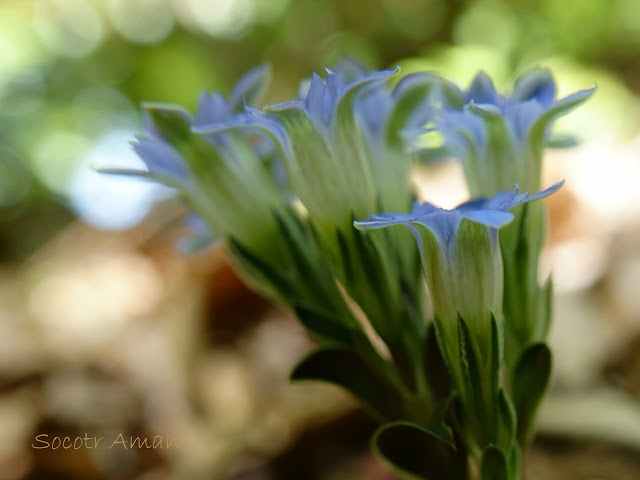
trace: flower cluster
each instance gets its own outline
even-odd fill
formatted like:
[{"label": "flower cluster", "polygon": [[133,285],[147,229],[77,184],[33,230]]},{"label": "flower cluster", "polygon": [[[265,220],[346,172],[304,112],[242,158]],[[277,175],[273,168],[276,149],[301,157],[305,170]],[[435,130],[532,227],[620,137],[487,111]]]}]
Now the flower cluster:
[{"label": "flower cluster", "polygon": [[537,67],[518,78],[511,96],[503,96],[497,93],[491,79],[482,71],[475,77],[467,91],[453,89],[447,104],[436,122],[445,139],[446,146],[462,163],[471,196],[486,196],[510,189],[515,181],[519,182],[522,188],[529,191],[537,191],[540,187],[543,148],[546,144],[559,145],[566,142],[571,143],[571,139],[554,139],[550,136],[552,123],[559,117],[568,113],[583,102],[593,93],[594,89],[580,91],[561,99],[556,99],[556,85],[549,71]]},{"label": "flower cluster", "polygon": [[[133,145],[147,169],[138,171],[109,170],[113,173],[145,176],[177,188],[205,225],[228,247],[236,267],[255,288],[292,309],[321,345],[294,370],[292,378],[326,380],[347,388],[385,422],[373,438],[376,450],[394,469],[423,478],[466,478],[466,455],[474,458],[484,479],[518,479],[520,449],[527,444],[536,410],[549,378],[550,358],[544,339],[549,319],[548,301],[550,286],[540,287],[535,276],[544,234],[544,209],[540,200],[560,189],[562,181],[540,192],[541,150],[550,140],[551,121],[583,102],[593,91],[586,90],[556,101],[556,88],[549,71],[537,68],[519,78],[510,97],[499,96],[488,76],[479,73],[466,93],[441,77],[427,73],[408,74],[391,88],[387,85],[399,69],[371,71],[347,59],[321,76],[316,74],[302,83],[298,99],[257,109],[269,72],[263,65],[244,75],[227,99],[218,93],[202,95],[195,116],[178,106],[145,104],[145,132]],[[416,203],[410,177],[417,139],[429,124],[442,133],[446,151],[461,160],[472,199],[450,211],[428,203]],[[405,455],[407,441],[412,451],[423,449],[418,459]],[[425,280],[434,312],[429,313],[423,285]],[[505,384],[501,372],[504,362],[510,377]]]}]

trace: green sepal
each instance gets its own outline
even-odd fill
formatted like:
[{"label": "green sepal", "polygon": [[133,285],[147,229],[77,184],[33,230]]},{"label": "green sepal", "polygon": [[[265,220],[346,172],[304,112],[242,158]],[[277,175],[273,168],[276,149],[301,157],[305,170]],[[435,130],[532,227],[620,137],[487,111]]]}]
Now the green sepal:
[{"label": "green sepal", "polygon": [[481,476],[482,480],[510,480],[509,470],[505,456],[501,450],[495,446],[491,446],[483,451],[481,462]]},{"label": "green sepal", "polygon": [[452,386],[451,376],[438,342],[437,335],[434,323],[430,323],[427,328],[427,333],[425,343],[425,353],[424,358],[425,362],[424,369],[426,373],[426,380],[430,391],[439,399],[447,398],[450,394]]},{"label": "green sepal", "polygon": [[[282,160],[293,190],[297,194],[309,213],[309,217],[317,226],[323,235],[328,235],[327,230],[336,225],[342,228],[350,228],[351,211],[356,211],[362,216],[368,214],[375,201],[372,173],[365,159],[356,130],[350,128],[340,133],[341,138],[338,142],[330,136],[326,128],[311,117],[302,103],[291,103],[283,105],[266,107],[265,112],[283,126],[288,140],[284,142],[276,136],[271,135],[282,148]],[[352,187],[358,185],[357,190]]]},{"label": "green sepal", "polygon": [[[178,105],[155,102],[143,102],[142,107],[150,125],[151,131],[158,135],[172,146],[183,158],[189,171],[196,176],[206,174],[210,164],[218,159],[219,155],[204,138],[193,134],[191,130],[192,117],[188,110]],[[180,189],[184,189],[184,185],[177,182],[175,178],[171,178],[167,175],[149,174],[150,178]],[[113,170],[106,173],[118,173],[133,174],[133,172]]]},{"label": "green sepal", "polygon": [[509,444],[509,436],[501,434],[501,421],[499,407],[500,367],[502,356],[502,336],[498,323],[492,315],[490,344],[484,343],[489,350],[482,353],[478,348],[479,339],[473,336],[467,324],[463,318],[458,315],[458,353],[460,361],[459,374],[460,401],[456,407],[458,420],[466,431],[465,438],[469,442],[468,446],[474,455],[479,458],[481,451],[488,445],[496,443],[501,436],[507,437],[506,445]]},{"label": "green sepal", "polygon": [[400,305],[398,295],[398,282],[394,282],[394,276],[389,274],[385,268],[385,258],[378,249],[375,238],[354,229],[345,234],[336,228],[335,234],[338,256],[336,263],[339,279],[351,297],[360,305],[377,334],[386,342],[394,344],[399,342],[401,334],[396,322],[400,316],[393,308]]},{"label": "green sepal", "polygon": [[143,109],[151,121],[152,127],[159,135],[181,154],[196,176],[206,168],[207,164],[211,162],[211,158],[219,155],[204,138],[191,132],[191,124],[192,118],[190,113],[182,107],[176,105],[148,102],[143,104]]},{"label": "green sepal", "polygon": [[541,306],[542,310],[540,319],[541,323],[539,332],[540,338],[545,338],[549,329],[551,321],[553,304],[553,287],[552,278],[550,275],[541,289],[542,300],[542,304]]},{"label": "green sepal", "polygon": [[442,439],[439,432],[433,430],[428,426],[411,422],[402,421],[389,423],[381,426],[374,434],[372,441],[374,451],[387,467],[402,478],[413,480],[440,480],[447,479],[464,480],[468,478],[466,453],[462,448],[455,449],[450,443]]},{"label": "green sepal", "polygon": [[496,392],[499,387],[500,381],[500,372],[504,357],[504,339],[503,324],[496,319],[492,312],[491,317],[491,358],[490,371],[491,385],[494,392]]},{"label": "green sepal", "polygon": [[517,414],[513,403],[503,390],[501,389],[498,395],[498,401],[497,405],[498,411],[498,427],[497,444],[505,451],[511,451],[515,444],[517,432]]},{"label": "green sepal", "polygon": [[253,286],[266,293],[272,298],[293,308],[303,325],[321,340],[327,340],[340,344],[354,346],[354,336],[361,332],[361,328],[349,310],[338,289],[328,266],[311,238],[311,232],[303,222],[294,215],[282,216],[274,213],[277,227],[277,238],[283,243],[282,256],[276,264],[255,254],[234,238],[228,238],[229,248],[235,261]]},{"label": "green sepal", "polygon": [[518,431],[517,435],[520,445],[524,447],[531,435],[534,422],[537,411],[548,386],[552,367],[552,359],[551,352],[545,343],[533,344],[525,350],[516,365],[512,388],[512,395],[517,414]]},{"label": "green sepal", "polygon": [[183,185],[174,178],[169,175],[160,175],[143,170],[132,168],[122,168],[98,167],[94,170],[102,174],[121,176],[134,177],[145,180],[156,182],[160,182],[168,186],[179,189],[183,189]]},{"label": "green sepal", "polygon": [[[521,182],[528,178],[527,174],[536,174],[526,170],[531,162],[524,162],[514,144],[513,135],[508,121],[497,107],[490,105],[480,105],[470,101],[469,108],[481,118],[485,126],[487,138],[484,156],[490,163],[490,174],[485,174],[479,186],[481,191],[471,192],[471,196],[485,196],[494,194],[499,191],[507,191],[513,188],[514,179],[522,179]],[[527,190],[528,186],[520,185]],[[477,171],[482,174],[481,170]]]},{"label": "green sepal", "polygon": [[291,380],[317,380],[326,381],[343,387],[365,404],[375,415],[385,420],[401,418],[405,417],[405,399],[400,393],[396,385],[385,375],[365,361],[362,356],[352,350],[344,348],[332,346],[318,349],[311,353],[296,366],[290,376]]},{"label": "green sepal", "polygon": [[485,407],[482,394],[483,390],[483,384],[482,380],[484,377],[474,345],[474,341],[465,322],[462,317],[458,316],[458,328],[459,354],[462,367],[461,371],[464,384],[464,391],[460,393],[463,397],[463,402],[468,406],[479,406],[481,409]]}]

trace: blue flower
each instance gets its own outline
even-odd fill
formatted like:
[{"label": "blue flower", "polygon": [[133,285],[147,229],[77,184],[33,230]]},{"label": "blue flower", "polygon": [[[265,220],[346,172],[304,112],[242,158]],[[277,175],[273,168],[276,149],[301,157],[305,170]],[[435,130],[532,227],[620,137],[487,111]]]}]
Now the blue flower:
[{"label": "blue flower", "polygon": [[193,115],[180,106],[155,103],[143,104],[145,134],[133,141],[133,148],[146,166],[146,170],[103,169],[107,173],[126,174],[146,177],[177,188],[191,206],[221,238],[233,238],[251,250],[266,255],[273,255],[274,242],[267,240],[278,229],[274,213],[285,210],[286,204],[263,160],[246,134],[238,132],[222,132],[209,135],[199,135],[192,132],[193,127],[213,121],[223,122],[244,115],[247,103],[254,104],[263,92],[268,74],[267,66],[260,66],[244,75],[226,100],[220,93],[203,93],[200,98],[197,113]]},{"label": "blue flower", "polygon": [[443,134],[448,150],[462,161],[471,196],[491,195],[509,188],[516,182],[528,190],[538,190],[540,186],[542,152],[549,139],[553,120],[568,113],[592,95],[595,89],[582,90],[562,99],[556,100],[556,85],[549,71],[538,67],[518,78],[511,96],[503,96],[497,93],[491,79],[482,72],[475,77],[468,91],[458,93],[458,100],[447,104],[436,124]]},{"label": "blue flower", "polygon": [[470,329],[485,338],[489,335],[491,315],[500,320],[502,316],[503,270],[497,230],[513,221],[514,214],[508,211],[519,205],[546,197],[559,189],[564,182],[558,182],[547,189],[532,195],[520,193],[518,188],[511,192],[501,192],[488,199],[477,199],[466,202],[451,210],[441,209],[429,203],[416,203],[411,213],[390,213],[370,216],[367,220],[353,222],[356,228],[362,230],[378,229],[402,224],[411,230],[420,248],[425,276],[434,307],[434,312],[439,324],[448,326],[443,329],[448,331],[451,348],[457,348],[456,320],[459,314],[469,325]]},{"label": "blue flower", "polygon": [[349,230],[353,215],[360,216],[374,210],[407,209],[413,196],[409,180],[410,158],[406,151],[404,133],[408,129],[425,123],[431,114],[424,92],[432,90],[437,80],[434,76],[422,74],[405,77],[392,92],[385,84],[386,80],[397,73],[398,69],[370,72],[358,63],[346,59],[333,69],[327,69],[325,79],[315,74],[301,86],[299,99],[265,107],[263,112],[248,107],[246,115],[194,127],[194,131],[203,134],[213,134],[229,130],[247,128],[266,132],[278,145],[282,161],[293,189],[317,224],[337,226],[345,231]]},{"label": "blue flower", "polygon": [[436,84],[436,77],[429,75],[409,75],[391,90],[386,81],[397,73],[398,69],[371,72],[355,62],[347,60],[326,71],[324,78],[316,74],[303,83],[298,100],[267,106],[261,111],[249,108],[244,116],[193,128],[199,134],[208,135],[237,130],[257,130],[266,133],[275,144],[292,190],[304,207],[318,244],[347,292],[363,309],[383,340],[399,336],[398,319],[407,315],[398,311],[408,308],[407,296],[412,297],[414,311],[420,309],[419,265],[416,261],[418,252],[409,232],[390,232],[385,237],[365,238],[351,227],[353,220],[371,212],[408,210],[415,196],[410,181],[411,156],[406,151],[404,133],[406,129],[426,123],[430,112],[426,100]]}]

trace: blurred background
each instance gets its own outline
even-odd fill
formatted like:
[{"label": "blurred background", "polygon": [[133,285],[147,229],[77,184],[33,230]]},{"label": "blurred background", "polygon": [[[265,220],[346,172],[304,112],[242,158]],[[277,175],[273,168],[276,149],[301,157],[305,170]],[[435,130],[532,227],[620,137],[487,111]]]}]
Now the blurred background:
[{"label": "blurred background", "polygon": [[[598,84],[596,96],[557,125],[557,131],[579,136],[580,147],[547,153],[544,184],[566,177],[567,185],[549,200],[551,227],[542,276],[553,270],[556,287],[555,322],[551,336],[556,368],[551,394],[541,410],[540,434],[526,461],[530,479],[640,479],[640,4],[633,0],[41,0],[2,0],[0,7],[0,480],[84,479],[189,480],[392,479],[369,453],[368,438],[376,426],[348,395],[331,385],[288,383],[289,371],[312,344],[290,315],[254,296],[233,274],[223,250],[215,246],[188,258],[176,248],[184,233],[182,205],[168,188],[97,174],[90,166],[137,164],[128,142],[141,130],[139,105],[142,100],[180,103],[193,110],[201,90],[229,92],[239,75],[265,60],[273,66],[273,81],[266,103],[294,98],[300,80],[349,54],[375,69],[400,64],[403,73],[433,69],[466,86],[477,70],[485,69],[506,92],[517,74],[536,64],[552,67],[562,95]],[[449,207],[466,198],[460,169],[452,162],[417,169],[416,181],[423,197]],[[80,448],[39,448],[42,439],[89,437]],[[133,436],[163,443],[161,448],[124,448]],[[103,437],[101,448],[91,448],[93,437]]]}]

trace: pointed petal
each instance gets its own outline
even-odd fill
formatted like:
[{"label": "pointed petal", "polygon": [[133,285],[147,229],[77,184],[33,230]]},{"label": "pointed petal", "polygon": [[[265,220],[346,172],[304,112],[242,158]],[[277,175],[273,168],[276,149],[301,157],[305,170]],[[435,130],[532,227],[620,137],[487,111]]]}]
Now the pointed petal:
[{"label": "pointed petal", "polygon": [[312,76],[305,102],[311,116],[318,119],[321,119],[323,114],[323,101],[325,85],[320,76],[315,73]]},{"label": "pointed petal", "polygon": [[518,101],[535,100],[539,102],[545,109],[550,107],[554,102],[556,93],[556,87],[555,82],[549,70],[542,68],[536,68],[519,77],[514,88],[514,92],[512,96],[512,100]]},{"label": "pointed petal", "polygon": [[177,151],[168,143],[158,140],[139,139],[133,143],[133,148],[136,153],[144,162],[151,176],[155,177],[172,178],[181,183],[190,181],[190,175],[185,165],[184,161]]},{"label": "pointed petal", "polygon": [[231,93],[229,97],[229,108],[231,112],[238,112],[242,110],[244,104],[254,106],[260,101],[266,90],[271,76],[271,70],[269,65],[265,63],[252,69],[241,77]]},{"label": "pointed petal", "polygon": [[530,130],[528,141],[529,145],[541,145],[543,141],[548,128],[552,121],[561,116],[565,115],[588,99],[595,91],[596,87],[576,92],[556,102],[534,122]]},{"label": "pointed petal", "polygon": [[504,99],[497,93],[490,77],[485,72],[480,71],[473,80],[468,92],[468,96],[467,101],[472,101],[478,104],[487,104],[500,105]]},{"label": "pointed petal", "polygon": [[205,92],[201,94],[199,102],[197,113],[193,123],[196,125],[203,125],[227,120],[231,114],[229,107],[223,96],[219,93],[209,94]]},{"label": "pointed petal", "polygon": [[363,64],[351,57],[344,57],[331,69],[339,76],[341,84],[346,85],[368,75],[369,71]]}]

